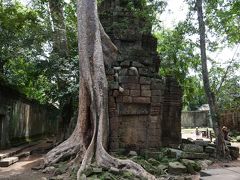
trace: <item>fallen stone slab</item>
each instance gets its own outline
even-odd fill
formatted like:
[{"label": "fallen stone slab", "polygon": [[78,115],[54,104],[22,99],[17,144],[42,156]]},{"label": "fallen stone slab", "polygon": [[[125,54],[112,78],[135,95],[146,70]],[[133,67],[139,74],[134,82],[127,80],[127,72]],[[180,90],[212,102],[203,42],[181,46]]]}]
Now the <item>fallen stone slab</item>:
[{"label": "fallen stone slab", "polygon": [[238,147],[230,146],[228,147],[230,151],[230,153],[232,160],[237,160],[239,156],[239,148]]},{"label": "fallen stone slab", "polygon": [[7,157],[9,158],[5,158],[0,161],[0,167],[7,167],[17,162],[18,160],[19,162],[19,158],[17,157]]},{"label": "fallen stone slab", "polygon": [[138,155],[136,151],[130,151],[128,155],[131,156],[137,156]]},{"label": "fallen stone slab", "polygon": [[209,155],[205,153],[201,153],[187,152],[183,152],[181,158],[186,159],[192,159],[190,160],[199,159],[208,159]]},{"label": "fallen stone slab", "polygon": [[215,153],[216,152],[216,148],[211,146],[207,146],[205,149],[205,152],[208,153]]},{"label": "fallen stone slab", "polygon": [[1,160],[9,156],[9,154],[7,153],[2,153],[4,154],[0,154],[0,160]]},{"label": "fallen stone slab", "polygon": [[168,152],[168,156],[174,158],[180,158],[183,152],[182,150],[177,149],[169,148],[167,154]]},{"label": "fallen stone slab", "polygon": [[194,142],[196,145],[203,146],[208,146],[211,142],[210,141],[206,141],[198,139],[199,140],[195,140]]},{"label": "fallen stone slab", "polygon": [[210,160],[198,160],[197,162],[198,164],[201,168],[203,170],[207,169],[213,162]]},{"label": "fallen stone slab", "polygon": [[183,148],[182,146],[183,151],[188,152],[198,153],[202,153],[203,151],[203,147],[199,145],[193,144],[182,144]]},{"label": "fallen stone slab", "polygon": [[31,152],[29,151],[25,152],[22,152],[16,155],[15,156],[19,158],[19,159],[30,156]]},{"label": "fallen stone slab", "polygon": [[194,144],[193,140],[194,142],[194,140],[190,138],[184,139],[186,138],[182,138],[182,143],[185,144]]},{"label": "fallen stone slab", "polygon": [[170,162],[168,168],[168,172],[171,174],[180,175],[178,174],[186,173],[187,171],[186,165],[185,167],[182,163],[178,162]]}]

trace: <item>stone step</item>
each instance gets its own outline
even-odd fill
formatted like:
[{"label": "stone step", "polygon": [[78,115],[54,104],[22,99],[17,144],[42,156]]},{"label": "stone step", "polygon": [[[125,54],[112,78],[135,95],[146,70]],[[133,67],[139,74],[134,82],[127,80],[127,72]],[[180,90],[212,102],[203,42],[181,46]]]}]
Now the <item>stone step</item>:
[{"label": "stone step", "polygon": [[9,157],[9,153],[0,153],[0,160],[5,159],[3,158]]},{"label": "stone step", "polygon": [[18,160],[19,162],[19,158],[17,157],[7,157],[9,158],[5,158],[0,161],[0,167],[7,167],[17,162]]},{"label": "stone step", "polygon": [[0,151],[0,160],[4,159],[5,158],[12,157],[10,156],[15,156],[16,154],[20,154],[24,149],[29,148],[37,144],[39,142],[34,142],[20,146],[16,147],[6,150],[4,150]]},{"label": "stone step", "polygon": [[31,155],[31,151],[25,151],[27,152],[22,152],[18,154],[17,154],[14,156],[19,158],[19,159],[30,156]]}]

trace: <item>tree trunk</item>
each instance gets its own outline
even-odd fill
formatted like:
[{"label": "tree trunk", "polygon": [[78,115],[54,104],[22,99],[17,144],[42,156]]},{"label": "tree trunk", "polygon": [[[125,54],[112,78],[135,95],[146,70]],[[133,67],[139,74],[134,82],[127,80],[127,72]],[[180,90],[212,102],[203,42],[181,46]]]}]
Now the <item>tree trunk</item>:
[{"label": "tree trunk", "polygon": [[97,165],[108,168],[115,167],[122,170],[126,170],[131,172],[138,176],[144,177],[148,179],[156,179],[155,177],[147,172],[139,165],[129,160],[123,160],[117,159],[109,155],[106,150],[108,139],[109,120],[108,115],[108,85],[105,71],[104,62],[109,63],[110,59],[115,57],[117,51],[115,46],[111,42],[109,38],[105,33],[98,18],[97,9],[97,0],[78,0],[77,2],[78,14],[78,30],[79,52],[80,77],[79,112],[77,125],[71,137],[54,149],[48,153],[45,159],[45,163],[48,164],[54,163],[60,160],[67,155],[76,155],[81,161],[81,165],[77,175],[79,180],[82,173],[91,163],[94,158],[97,164]]},{"label": "tree trunk", "polygon": [[201,61],[202,67],[202,74],[204,86],[205,93],[207,97],[208,102],[210,109],[210,113],[212,120],[213,124],[213,128],[216,136],[216,140],[217,154],[218,158],[227,158],[228,154],[227,153],[228,149],[225,143],[223,133],[221,130],[221,125],[219,121],[219,113],[218,111],[214,93],[212,91],[210,86],[209,79],[207,63],[206,49],[205,32],[205,23],[203,17],[203,15],[202,0],[196,0],[196,4],[198,16],[199,29],[200,41]]}]

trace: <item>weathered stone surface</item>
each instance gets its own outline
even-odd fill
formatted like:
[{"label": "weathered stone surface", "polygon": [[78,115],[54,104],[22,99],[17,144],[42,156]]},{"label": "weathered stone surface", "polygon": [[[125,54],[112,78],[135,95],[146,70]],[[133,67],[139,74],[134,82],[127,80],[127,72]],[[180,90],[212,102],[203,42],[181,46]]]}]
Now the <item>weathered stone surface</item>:
[{"label": "weathered stone surface", "polygon": [[130,69],[128,69],[128,75],[131,76],[138,76],[138,70],[134,67],[130,67]]},{"label": "weathered stone surface", "polygon": [[160,90],[152,90],[152,96],[161,96],[162,95],[162,91]]},{"label": "weathered stone surface", "polygon": [[141,96],[147,97],[151,97],[151,91],[149,90],[142,90],[141,92]]},{"label": "weathered stone surface", "polygon": [[139,80],[140,84],[145,85],[150,85],[151,83],[151,79],[148,77],[140,77],[140,82]]},{"label": "weathered stone surface", "polygon": [[202,153],[203,151],[203,147],[195,144],[185,144],[181,145],[183,146],[183,151],[187,152]]},{"label": "weathered stone surface", "polygon": [[132,97],[130,96],[123,96],[122,98],[122,102],[125,103],[132,103]]},{"label": "weathered stone surface", "polygon": [[119,83],[138,83],[139,80],[137,76],[119,76]]},{"label": "weathered stone surface", "polygon": [[117,97],[116,98],[116,102],[118,103],[122,103],[123,99],[123,96],[119,96]]},{"label": "weathered stone surface", "polygon": [[168,168],[168,172],[171,174],[180,175],[178,174],[186,173],[187,171],[186,165],[185,167],[182,163],[178,162],[170,162]]},{"label": "weathered stone surface", "polygon": [[150,85],[141,85],[141,90],[150,90]]},{"label": "weathered stone surface", "polygon": [[151,85],[151,89],[154,90],[161,90],[163,88],[164,84],[161,82],[152,82]]},{"label": "weathered stone surface", "polygon": [[5,153],[4,154],[0,154],[0,160],[5,158],[9,156],[9,154]]},{"label": "weathered stone surface", "polygon": [[216,152],[216,148],[211,146],[207,146],[205,149],[205,152],[211,154]]},{"label": "weathered stone surface", "polygon": [[118,90],[114,90],[113,93],[114,98],[115,97],[119,96],[119,94],[120,94]]},{"label": "weathered stone surface", "polygon": [[207,159],[209,157],[208,154],[204,153],[200,153],[188,152],[183,152],[181,157],[185,159]]},{"label": "weathered stone surface", "polygon": [[190,173],[194,173],[196,171],[197,172],[201,170],[201,166],[199,164],[192,160],[186,159],[182,159],[181,162],[187,167],[187,171]]},{"label": "weathered stone surface", "polygon": [[203,170],[207,169],[209,165],[211,165],[213,162],[210,160],[198,160],[197,162],[198,164],[201,168]]},{"label": "weathered stone surface", "polygon": [[5,158],[0,161],[0,167],[7,167],[17,162],[19,159],[18,157],[7,157],[9,158]]},{"label": "weathered stone surface", "polygon": [[171,157],[176,158],[180,158],[182,155],[183,151],[178,149],[168,148],[168,153]]},{"label": "weathered stone surface", "polygon": [[149,105],[141,104],[119,104],[118,107],[118,111],[119,115],[146,115],[150,113],[150,107]]},{"label": "weathered stone surface", "polygon": [[239,143],[240,141],[240,136],[237,136],[236,139]]},{"label": "weathered stone surface", "polygon": [[144,67],[144,65],[138,62],[134,61],[132,63],[133,68],[134,67],[140,68]]},{"label": "weathered stone surface", "polygon": [[193,139],[190,138],[186,139],[183,138],[182,141],[183,144],[194,144]]},{"label": "weathered stone surface", "polygon": [[161,97],[159,96],[152,96],[151,98],[151,102],[154,103],[158,103],[162,102],[161,99]]},{"label": "weathered stone surface", "polygon": [[123,67],[129,67],[130,65],[130,61],[124,61],[120,63],[120,66]]},{"label": "weathered stone surface", "polygon": [[109,83],[108,81],[109,89],[117,89],[118,91],[119,87],[119,83],[114,81],[110,81]]},{"label": "weathered stone surface", "polygon": [[151,74],[148,68],[139,68],[139,74],[145,76],[151,76]]},{"label": "weathered stone surface", "polygon": [[128,69],[121,69],[118,74],[120,75],[118,76],[127,76],[128,74]]},{"label": "weathered stone surface", "polygon": [[196,145],[203,146],[208,146],[209,143],[210,145],[210,141],[199,140],[195,140],[194,142]]},{"label": "weathered stone surface", "polygon": [[130,151],[128,155],[131,156],[137,156],[138,155],[136,151]]},{"label": "weathered stone surface", "polygon": [[140,96],[141,95],[141,91],[139,90],[130,90],[130,96],[135,97],[136,96]]},{"label": "weathered stone surface", "polygon": [[130,90],[124,89],[124,91],[119,93],[122,95],[125,96],[129,96],[130,94]]},{"label": "weathered stone surface", "polygon": [[140,90],[140,84],[136,84],[136,82],[134,83],[130,83],[124,84],[122,85],[124,89],[125,89],[136,90],[134,89]]},{"label": "weathered stone surface", "polygon": [[239,155],[239,149],[240,148],[231,146],[229,147],[230,153],[230,154],[233,160],[234,160],[238,159]]},{"label": "weathered stone surface", "polygon": [[133,97],[133,103],[137,103],[150,104],[151,102],[151,101],[150,97]]}]

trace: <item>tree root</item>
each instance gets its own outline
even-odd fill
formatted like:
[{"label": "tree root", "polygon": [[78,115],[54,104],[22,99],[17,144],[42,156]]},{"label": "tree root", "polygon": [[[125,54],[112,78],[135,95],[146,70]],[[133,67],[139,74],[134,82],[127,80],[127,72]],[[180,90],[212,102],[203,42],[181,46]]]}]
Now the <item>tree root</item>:
[{"label": "tree root", "polygon": [[81,145],[79,144],[75,144],[65,143],[66,141],[61,144],[47,153],[45,158],[44,159],[44,164],[45,166],[49,166],[49,165],[57,163],[61,161],[64,161],[71,158],[72,157],[76,156],[81,150]]}]

